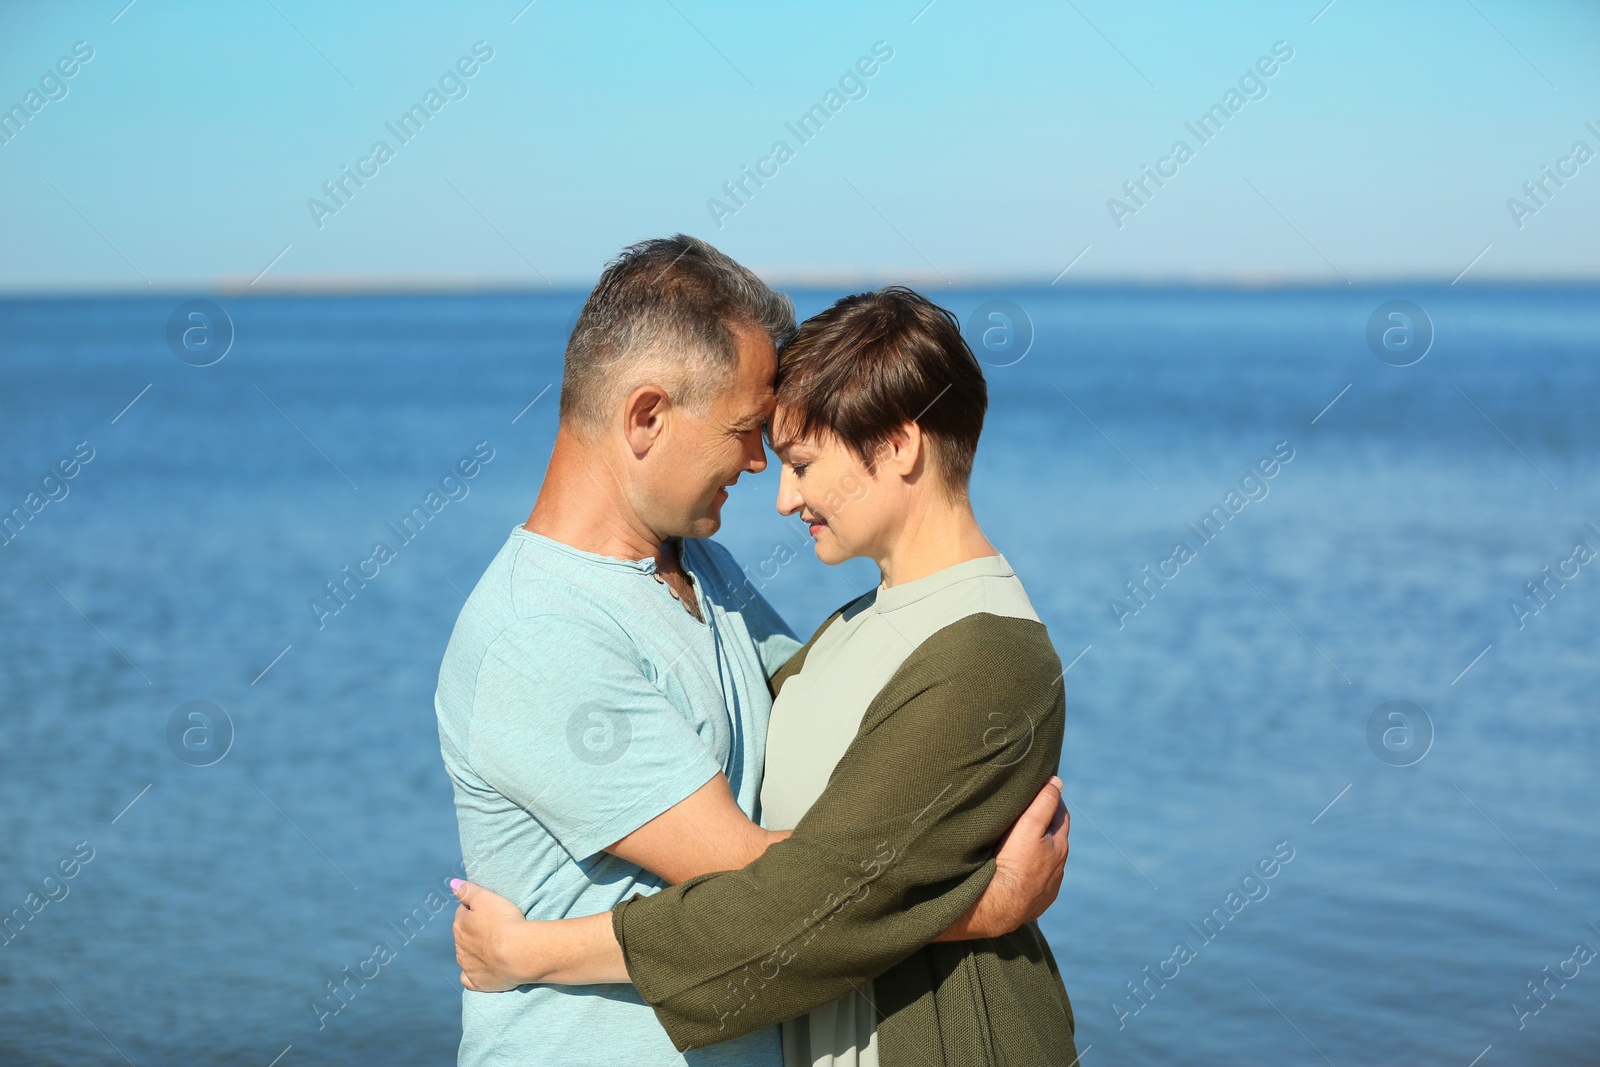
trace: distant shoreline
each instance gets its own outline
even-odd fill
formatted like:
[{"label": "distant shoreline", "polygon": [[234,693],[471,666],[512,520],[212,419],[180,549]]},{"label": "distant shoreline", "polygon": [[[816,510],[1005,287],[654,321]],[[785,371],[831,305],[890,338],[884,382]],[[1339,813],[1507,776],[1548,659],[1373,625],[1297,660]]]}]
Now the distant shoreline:
[{"label": "distant shoreline", "polygon": [[[857,291],[904,283],[931,293],[988,291],[1011,292],[1182,292],[1256,293],[1460,290],[1481,291],[1592,291],[1600,288],[1600,277],[1534,279],[1489,277],[1464,280],[1453,286],[1447,278],[1418,276],[1360,279],[1350,285],[1298,277],[1158,278],[1084,278],[1054,283],[1040,276],[972,277],[949,281],[908,273],[792,274],[758,271],[767,282],[782,290],[802,292]],[[0,291],[0,302],[17,302],[191,298],[197,296],[240,298],[327,298],[416,296],[586,296],[594,280],[573,280],[547,285],[516,284],[490,279],[425,278],[381,279],[337,277],[276,280],[253,285],[246,279],[229,278],[154,286],[60,287]]]}]

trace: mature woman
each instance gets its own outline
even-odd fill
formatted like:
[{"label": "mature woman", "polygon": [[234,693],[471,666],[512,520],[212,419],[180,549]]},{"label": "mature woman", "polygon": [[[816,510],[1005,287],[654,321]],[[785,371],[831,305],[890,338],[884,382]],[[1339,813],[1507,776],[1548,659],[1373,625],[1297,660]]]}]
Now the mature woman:
[{"label": "mature woman", "polygon": [[463,981],[469,988],[632,981],[682,1051],[783,1022],[786,1067],[1076,1063],[1071,1006],[1048,946],[1032,921],[1002,936],[955,940],[995,870],[995,845],[1058,767],[1064,712],[1061,663],[1019,580],[981,530],[966,492],[987,403],[986,382],[953,317],[914,292],[898,287],[847,298],[805,323],[781,355],[770,444],[782,463],[778,510],[807,522],[823,563],[867,556],[881,567],[882,585],[834,613],[776,676],[761,805],[763,824],[794,831],[743,870],[707,874],[648,896],[635,895],[602,916],[529,923],[512,903],[465,882],[456,926]]}]

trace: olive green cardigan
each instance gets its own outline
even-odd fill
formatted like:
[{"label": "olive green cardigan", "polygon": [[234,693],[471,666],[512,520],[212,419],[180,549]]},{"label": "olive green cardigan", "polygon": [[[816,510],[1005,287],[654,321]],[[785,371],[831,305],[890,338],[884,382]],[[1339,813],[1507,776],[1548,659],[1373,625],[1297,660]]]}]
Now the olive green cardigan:
[{"label": "olive green cardigan", "polygon": [[[613,923],[632,981],[681,1051],[706,1046],[798,1016],[855,989],[870,995],[877,1009],[881,1067],[960,1067],[1076,1064],[1072,1008],[1052,955],[1034,922],[1000,938],[930,944],[977,900],[994,872],[994,846],[1058,767],[1065,709],[1061,665],[1042,623],[978,613],[938,631],[914,651],[871,704],[821,797],[784,841],[742,870],[707,874],[650,895],[633,895],[615,907]],[[816,636],[772,679],[775,690],[801,667]]]}]

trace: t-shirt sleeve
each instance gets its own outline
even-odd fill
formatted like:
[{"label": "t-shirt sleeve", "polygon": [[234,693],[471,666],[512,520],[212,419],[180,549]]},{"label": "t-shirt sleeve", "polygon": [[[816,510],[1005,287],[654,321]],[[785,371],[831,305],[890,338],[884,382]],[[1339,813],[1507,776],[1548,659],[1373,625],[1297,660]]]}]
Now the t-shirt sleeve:
[{"label": "t-shirt sleeve", "polygon": [[797,1015],[859,988],[942,933],[978,898],[993,871],[993,847],[1059,764],[1064,712],[1059,662],[1040,623],[975,615],[934,635],[910,657],[870,706],[859,734],[839,762],[823,793],[792,834],[742,870],[705,875],[646,897],[632,896],[614,908],[613,928],[622,945],[631,979],[681,1051],[719,1042]]},{"label": "t-shirt sleeve", "polygon": [[653,668],[643,661],[621,630],[569,615],[544,615],[519,621],[493,640],[479,669],[468,742],[470,764],[485,782],[538,820],[576,860],[594,855],[686,798],[722,770],[686,718],[655,685]]}]

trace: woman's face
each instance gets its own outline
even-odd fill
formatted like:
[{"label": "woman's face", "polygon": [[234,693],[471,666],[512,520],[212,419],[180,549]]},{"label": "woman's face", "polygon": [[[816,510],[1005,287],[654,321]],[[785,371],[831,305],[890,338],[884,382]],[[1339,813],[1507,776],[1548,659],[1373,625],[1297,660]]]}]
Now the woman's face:
[{"label": "woman's face", "polygon": [[886,490],[889,479],[879,479],[853,450],[827,432],[813,438],[787,439],[783,436],[784,410],[780,407],[774,417],[774,450],[781,462],[777,510],[783,515],[799,514],[813,536],[818,559],[831,566],[857,556],[877,557],[892,518],[891,493]]}]

